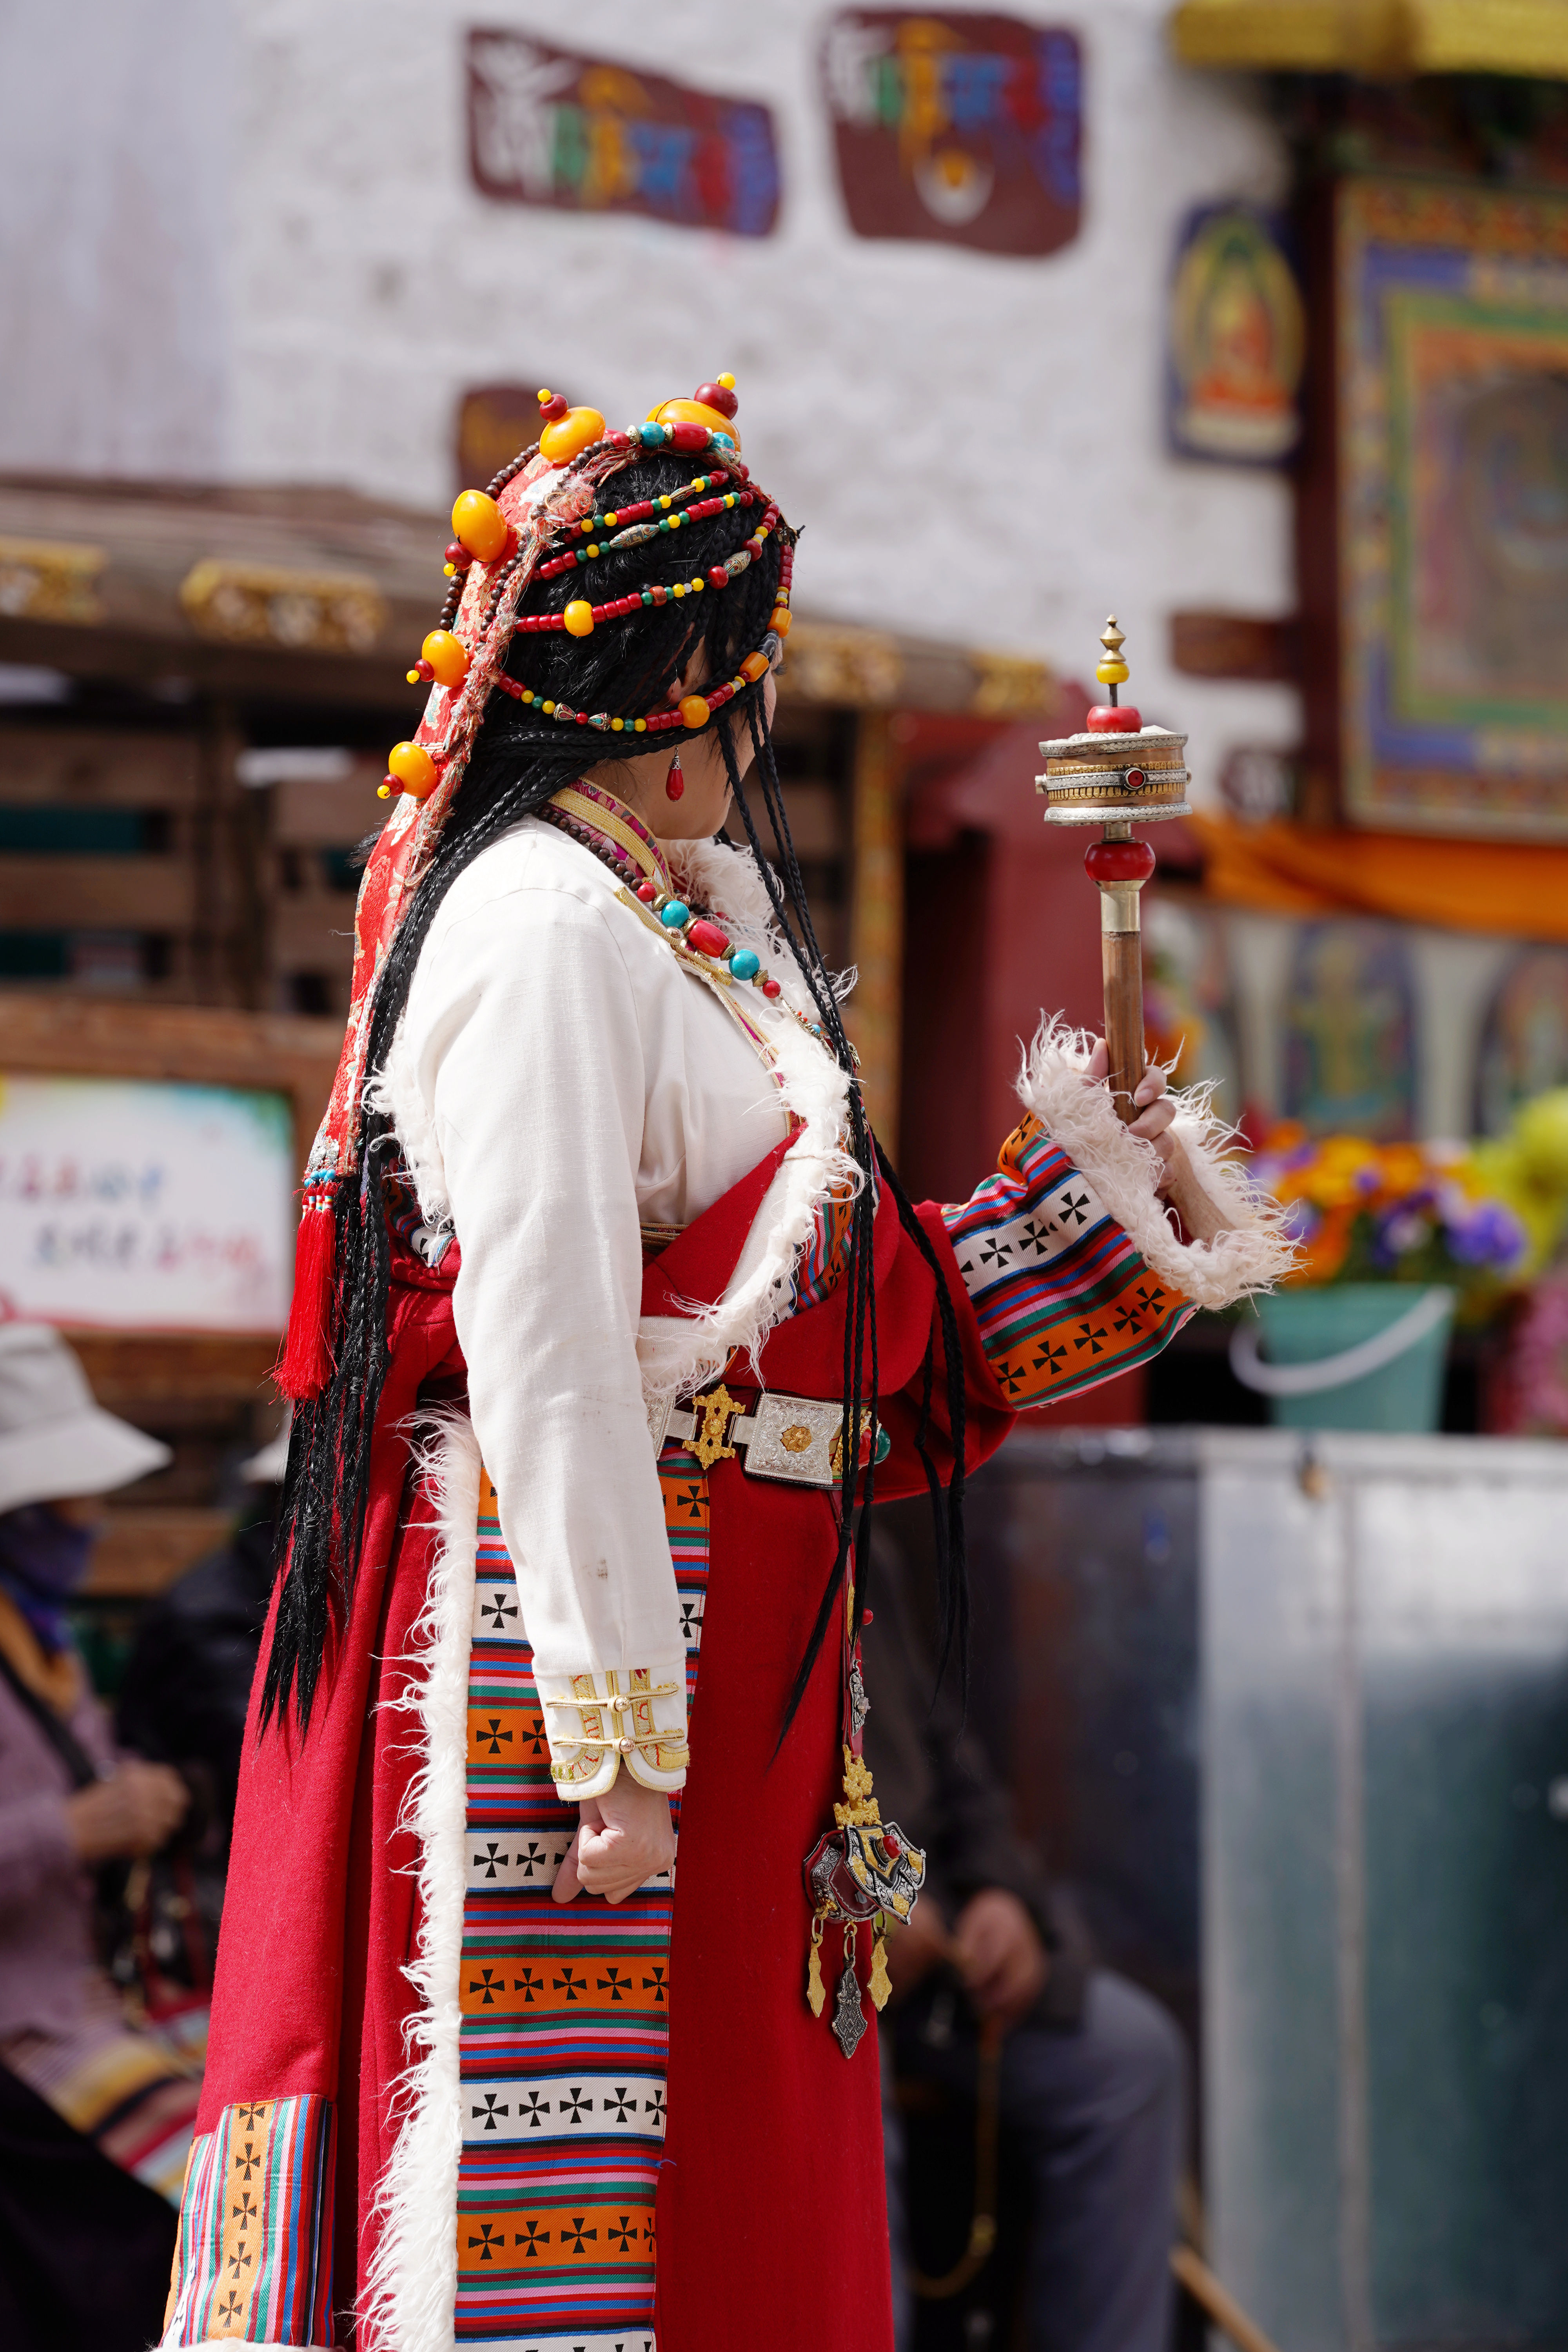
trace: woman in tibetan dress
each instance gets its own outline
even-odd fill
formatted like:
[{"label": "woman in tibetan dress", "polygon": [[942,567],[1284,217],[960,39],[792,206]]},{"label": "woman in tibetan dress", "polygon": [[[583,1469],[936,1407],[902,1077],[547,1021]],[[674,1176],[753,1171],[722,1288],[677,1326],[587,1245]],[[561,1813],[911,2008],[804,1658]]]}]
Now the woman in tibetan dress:
[{"label": "woman in tibetan dress", "polygon": [[[1240,1178],[1150,1076],[1133,1126],[1120,1123],[1086,1042],[1044,1028],[1020,1076],[1021,1122],[967,1203],[911,1207],[866,1128],[849,1048],[801,891],[768,732],[787,613],[793,534],[741,461],[732,394],[721,383],[621,434],[591,411],[549,415],[540,446],[458,508],[453,596],[425,656],[437,682],[361,888],[354,997],[337,1087],[309,1171],[285,1383],[297,1400],[281,1568],[248,1734],[204,2094],[163,2343],[387,2347],[387,2352],[723,2352],[748,2341],[887,2352],[891,2342],[874,2011],[883,1919],[908,1910],[921,1864],[879,1814],[861,1759],[855,1541],[869,1496],[931,1492],[942,1528],[948,1618],[963,1635],[961,1483],[1017,1413],[1144,1360],[1191,1312],[1268,1283],[1283,1246]],[[714,840],[732,803],[752,847]],[[780,849],[761,860],[755,802]]]}]

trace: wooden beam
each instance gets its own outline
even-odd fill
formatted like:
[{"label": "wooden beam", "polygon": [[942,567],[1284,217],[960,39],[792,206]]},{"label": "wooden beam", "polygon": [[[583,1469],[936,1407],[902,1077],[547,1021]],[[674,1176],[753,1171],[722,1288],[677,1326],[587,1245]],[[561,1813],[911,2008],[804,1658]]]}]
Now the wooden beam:
[{"label": "wooden beam", "polygon": [[852,780],[853,866],[848,959],[858,971],[858,982],[846,1008],[846,1024],[859,1055],[861,1085],[870,1123],[889,1150],[897,1149],[903,949],[904,884],[900,758],[889,713],[863,712],[858,723]]},{"label": "wooden beam", "polygon": [[190,929],[195,913],[195,878],[188,861],[173,857],[40,855],[0,857],[0,928],[16,929],[101,929],[145,931],[181,931]]},{"label": "wooden beam", "polygon": [[95,1548],[88,1576],[80,1590],[86,1599],[152,1598],[164,1591],[199,1560],[226,1542],[234,1519],[232,1514],[195,1507],[150,1507],[114,1509]]},{"label": "wooden beam", "polygon": [[66,725],[49,727],[0,723],[0,803],[146,809],[191,807],[197,792],[196,748],[189,735],[149,736],[134,730]]},{"label": "wooden beam", "polygon": [[1267,618],[1211,611],[1187,611],[1171,614],[1171,656],[1176,671],[1195,677],[1255,682],[1298,682],[1300,675],[1300,626],[1294,617]]}]

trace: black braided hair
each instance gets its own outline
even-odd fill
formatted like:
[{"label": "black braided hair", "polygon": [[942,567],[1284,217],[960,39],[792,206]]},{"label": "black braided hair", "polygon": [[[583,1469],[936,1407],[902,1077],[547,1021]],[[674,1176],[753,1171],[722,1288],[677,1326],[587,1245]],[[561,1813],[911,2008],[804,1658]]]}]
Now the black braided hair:
[{"label": "black braided hair", "polygon": [[[384,1066],[434,916],[457,877],[492,844],[567,783],[618,750],[676,749],[691,732],[673,728],[650,740],[593,734],[542,715],[543,699],[630,719],[660,707],[700,646],[707,646],[709,678],[724,679],[763,641],[779,582],[783,548],[794,539],[782,523],[729,588],[665,602],[577,638],[563,632],[515,634],[505,667],[540,698],[530,706],[495,689],[431,863],[379,972],[369,1016],[366,1070]],[[373,1434],[386,1369],[391,1248],[384,1188],[399,1157],[390,1117],[365,1106],[353,1160],[336,1187],[335,1362],[324,1389],[297,1407],[279,1528],[281,1592],[262,1687],[261,1723],[293,1704],[307,1730],[334,1633],[351,1606],[368,1503]],[[861,1175],[848,1232],[840,1533],[833,1569],[789,1701],[781,1740],[802,1700],[853,1550],[862,1561],[876,1465],[858,1465],[878,1378],[872,1229],[878,1181],[890,1184],[901,1220],[936,1274],[954,1464],[945,1504],[926,1442],[934,1371],[928,1349],[919,1444],[937,1515],[943,1648],[967,1649],[963,1558],[963,1379],[956,1321],[931,1246],[869,1130],[858,1085],[851,1085],[849,1151]],[[787,822],[766,714],[763,679],[741,693],[713,719],[735,796],[776,917],[816,1007],[828,1050],[852,1073],[855,1060],[815,930]],[[739,549],[761,519],[761,503],[733,508],[529,586],[521,610],[552,614],[584,593],[602,604],[649,584],[689,582]],[[614,477],[616,506],[668,494],[692,478],[693,460],[667,452],[639,457]],[[763,801],[784,861],[782,880],[763,853],[742,783],[735,736],[743,722],[750,730]],[[852,1540],[858,1500],[861,1540]]]}]

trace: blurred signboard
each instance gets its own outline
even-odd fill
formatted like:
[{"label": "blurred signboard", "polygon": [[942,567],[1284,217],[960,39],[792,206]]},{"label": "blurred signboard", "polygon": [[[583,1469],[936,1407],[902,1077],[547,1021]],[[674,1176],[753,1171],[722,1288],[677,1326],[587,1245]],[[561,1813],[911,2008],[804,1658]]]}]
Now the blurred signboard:
[{"label": "blurred signboard", "polygon": [[989,13],[916,14],[897,9],[851,9],[838,13],[828,24],[822,49],[823,79],[849,225],[860,236],[940,241],[1010,256],[1039,256],[1057,250],[1077,236],[1080,211],[1081,56],[1074,33]]},{"label": "blurred signboard", "polygon": [[522,33],[472,27],[467,37],[469,163],[476,185],[489,197],[574,212],[635,214],[682,226],[761,237],[773,232],[781,186],[772,110],[756,101],[698,89],[658,75],[558,48]]},{"label": "blurred signboard", "polygon": [[1169,361],[1169,427],[1173,446],[1182,455],[1242,464],[1277,464],[1292,455],[1300,436],[1299,394],[1305,355],[1305,312],[1279,216],[1248,205],[1235,202],[1201,208],[1189,215],[1182,233],[1173,286]]},{"label": "blurred signboard", "polygon": [[1447,182],[1366,178],[1342,182],[1337,199],[1336,447],[1338,583],[1342,634],[1341,742],[1346,814],[1369,826],[1568,838],[1568,197]]},{"label": "blurred signboard", "polygon": [[[521,452],[537,442],[541,422],[537,389],[515,383],[488,385],[465,391],[459,398],[456,432],[457,488],[483,488]],[[541,383],[553,383],[553,377],[541,377]]]},{"label": "blurred signboard", "polygon": [[287,1317],[292,1275],[294,1151],[290,1106],[282,1095],[211,1087],[89,1078],[0,1076],[0,1293],[12,1311],[64,1325],[100,1329],[265,1332],[280,1329]]}]

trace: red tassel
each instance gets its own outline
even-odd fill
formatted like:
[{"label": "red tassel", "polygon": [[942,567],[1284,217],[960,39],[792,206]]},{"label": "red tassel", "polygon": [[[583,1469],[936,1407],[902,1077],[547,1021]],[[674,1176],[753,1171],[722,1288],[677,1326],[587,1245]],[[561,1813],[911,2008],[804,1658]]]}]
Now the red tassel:
[{"label": "red tassel", "polygon": [[334,1369],[331,1344],[336,1268],[335,1264],[336,1221],[331,1187],[306,1192],[297,1238],[295,1280],[286,1341],[273,1377],[280,1394],[298,1402],[318,1396]]}]

